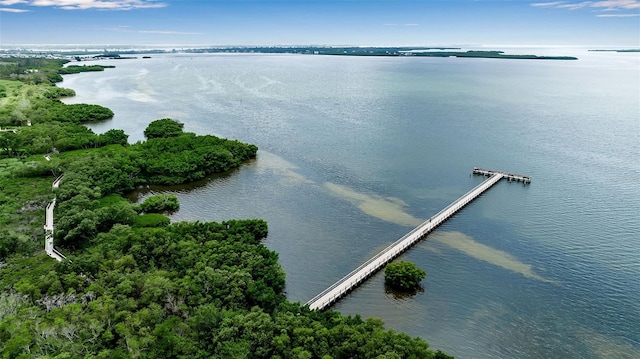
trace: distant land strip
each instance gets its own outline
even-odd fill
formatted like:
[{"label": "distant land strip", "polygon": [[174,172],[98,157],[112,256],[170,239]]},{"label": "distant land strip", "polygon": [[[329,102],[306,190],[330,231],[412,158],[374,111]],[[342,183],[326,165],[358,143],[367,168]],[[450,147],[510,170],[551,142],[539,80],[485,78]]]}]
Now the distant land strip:
[{"label": "distant land strip", "polygon": [[591,49],[587,51],[598,52],[617,52],[621,53],[636,52],[640,52],[640,49]]},{"label": "distant land strip", "polygon": [[[453,47],[342,47],[320,46],[263,46],[259,47],[241,46],[233,46],[231,47],[217,47],[163,50],[132,50],[110,51],[106,53],[74,51],[61,51],[56,54],[81,61],[101,59],[123,59],[132,57],[121,57],[120,54],[152,54],[175,53],[248,53],[326,55],[343,56],[367,56],[390,57],[408,56],[427,57],[489,58],[494,59],[521,59],[544,60],[577,60],[578,58],[571,56],[540,56],[528,54],[506,54],[502,51],[494,50],[477,50],[461,51],[461,48]],[[8,50],[0,51],[0,55],[10,55],[12,51],[20,51],[22,55],[36,55],[24,50]],[[52,52],[46,52],[47,55],[52,55]],[[608,50],[592,50],[596,51],[610,51]],[[633,50],[618,50],[622,51],[635,51]]]},{"label": "distant land strip", "polygon": [[526,55],[505,55],[503,51],[492,50],[488,51],[471,50],[469,51],[449,51],[452,50],[462,50],[459,48],[435,47],[420,47],[416,48],[410,47],[228,47],[226,48],[215,48],[184,50],[184,52],[191,53],[283,53],[327,55],[352,56],[386,56],[390,57],[399,56],[445,57],[476,58],[524,59],[551,60],[577,60],[577,57],[565,56],[548,56]]}]

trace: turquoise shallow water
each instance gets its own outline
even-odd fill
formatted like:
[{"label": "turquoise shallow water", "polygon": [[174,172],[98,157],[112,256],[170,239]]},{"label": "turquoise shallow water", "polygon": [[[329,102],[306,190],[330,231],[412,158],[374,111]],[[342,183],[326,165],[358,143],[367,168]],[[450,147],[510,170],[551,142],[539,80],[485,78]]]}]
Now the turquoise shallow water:
[{"label": "turquoise shallow water", "polygon": [[403,256],[428,271],[423,293],[401,299],[385,291],[381,273],[338,303],[335,308],[345,313],[384,318],[389,327],[425,338],[434,346],[462,358],[640,358],[640,69],[640,55],[554,49],[554,53],[577,55],[579,61],[536,61],[484,59],[376,58],[275,55],[169,55],[115,62],[116,68],[104,72],[67,76],[61,85],[75,89],[78,95],[66,101],[96,103],[110,107],[116,113],[114,120],[90,126],[96,131],[123,127],[135,142],[149,121],[168,116],[184,122],[186,131],[215,134],[257,144],[260,148],[258,159],[229,174],[190,186],[155,190],[178,192],[182,207],[172,220],[217,220],[260,217],[270,221],[269,247],[280,253],[280,262],[287,273],[287,296],[292,300],[305,302],[422,220],[432,215],[482,180],[469,175],[474,165],[532,176],[532,185],[499,183]]}]

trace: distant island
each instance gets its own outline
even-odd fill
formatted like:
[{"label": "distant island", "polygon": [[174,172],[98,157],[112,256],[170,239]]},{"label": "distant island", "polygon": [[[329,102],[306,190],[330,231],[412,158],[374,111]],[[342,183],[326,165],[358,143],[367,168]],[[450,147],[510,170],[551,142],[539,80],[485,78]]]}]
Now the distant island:
[{"label": "distant island", "polygon": [[487,58],[510,59],[523,59],[546,60],[577,60],[577,57],[567,56],[548,56],[526,55],[505,55],[503,51],[475,51],[460,52],[422,52],[414,53],[414,56],[444,57],[478,58]]},{"label": "distant island", "polygon": [[238,46],[236,47],[219,47],[188,49],[184,49],[183,52],[188,53],[276,53],[299,54],[330,55],[372,56],[393,56],[410,55],[413,51],[450,50],[461,50],[457,47],[355,47],[309,46],[294,46],[290,47],[284,46],[275,46],[253,47]]},{"label": "distant island", "polygon": [[[0,51],[0,56],[16,56],[14,55],[41,57],[56,57],[79,61],[89,61],[103,59],[134,59],[135,57],[120,56],[127,55],[146,54],[143,58],[149,58],[148,54],[179,53],[195,54],[210,53],[248,53],[281,54],[326,55],[343,56],[367,56],[390,57],[410,56],[427,57],[489,58],[494,59],[562,60],[578,60],[574,56],[541,56],[529,54],[506,54],[502,51],[496,50],[472,50],[464,51],[457,47],[389,47],[325,46],[223,46],[221,47],[189,48],[157,50],[147,49],[97,50],[93,51],[63,50],[42,52],[38,51],[31,52],[24,49],[4,50]],[[592,50],[596,51],[611,51],[609,50]],[[618,50],[628,52],[633,50]]]},{"label": "distant island", "polygon": [[555,60],[577,60],[577,57],[563,56],[512,55],[505,55],[503,51],[492,50],[490,51],[479,50],[461,51],[453,51],[461,48],[437,47],[221,47],[219,48],[208,48],[183,50],[188,53],[282,53],[325,55],[356,56],[381,56],[386,57],[403,56],[448,57],[483,58],[518,59]]},{"label": "distant island", "polygon": [[622,53],[633,52],[640,52],[640,49],[591,49],[587,51],[596,52],[618,52]]}]

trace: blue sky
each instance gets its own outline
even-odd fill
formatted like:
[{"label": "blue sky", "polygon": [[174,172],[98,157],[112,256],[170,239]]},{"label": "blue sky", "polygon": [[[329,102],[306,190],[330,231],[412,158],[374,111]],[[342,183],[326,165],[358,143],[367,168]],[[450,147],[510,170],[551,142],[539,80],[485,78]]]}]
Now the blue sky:
[{"label": "blue sky", "polygon": [[262,1],[240,0],[221,1],[217,0],[0,0],[0,45],[41,44],[180,45],[369,45],[379,46],[390,45],[430,46],[437,45],[564,45],[640,47],[640,0],[567,1],[527,0],[316,0]]}]

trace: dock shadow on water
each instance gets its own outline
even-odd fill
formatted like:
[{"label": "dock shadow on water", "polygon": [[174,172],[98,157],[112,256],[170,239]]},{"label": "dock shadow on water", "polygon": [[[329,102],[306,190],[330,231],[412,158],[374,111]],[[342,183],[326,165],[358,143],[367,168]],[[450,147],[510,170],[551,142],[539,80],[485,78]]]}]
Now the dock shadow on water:
[{"label": "dock shadow on water", "polygon": [[[427,239],[438,241],[471,257],[538,281],[559,284],[536,273],[531,265],[524,263],[509,253],[487,246],[460,232],[446,232],[438,231],[429,235]],[[417,218],[407,212],[408,207],[406,203],[400,199],[373,194],[360,193],[346,186],[328,182],[323,185],[334,195],[350,202],[366,214],[387,222],[409,227],[417,226],[424,221]]]}]

